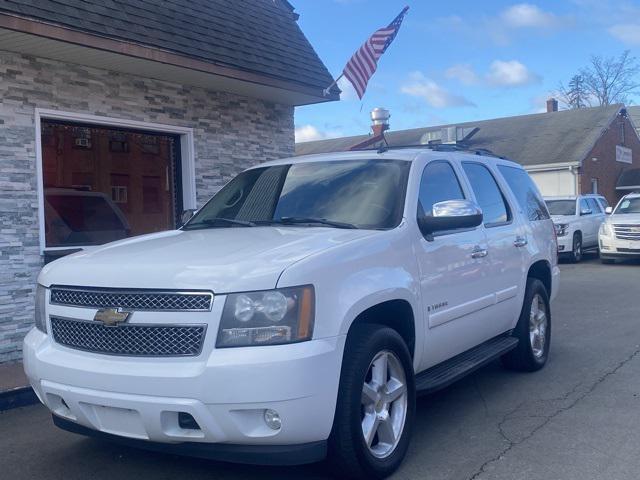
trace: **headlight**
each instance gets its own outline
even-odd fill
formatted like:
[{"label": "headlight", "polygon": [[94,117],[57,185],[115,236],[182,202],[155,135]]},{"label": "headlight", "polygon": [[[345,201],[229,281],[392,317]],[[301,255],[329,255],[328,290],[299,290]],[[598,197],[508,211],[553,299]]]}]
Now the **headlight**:
[{"label": "headlight", "polygon": [[36,288],[35,303],[35,325],[37,329],[44,333],[47,333],[46,310],[46,288],[38,284]]},{"label": "headlight", "polygon": [[566,236],[567,234],[568,228],[568,224],[554,224],[555,231],[557,236],[559,237]]},{"label": "headlight", "polygon": [[611,227],[611,225],[605,222],[601,224],[599,233],[603,236],[607,236],[608,237],[612,235]]},{"label": "headlight", "polygon": [[314,316],[314,291],[312,286],[306,286],[263,291],[232,294],[227,296],[221,320],[216,344],[217,348],[285,344],[310,340],[313,332]]}]

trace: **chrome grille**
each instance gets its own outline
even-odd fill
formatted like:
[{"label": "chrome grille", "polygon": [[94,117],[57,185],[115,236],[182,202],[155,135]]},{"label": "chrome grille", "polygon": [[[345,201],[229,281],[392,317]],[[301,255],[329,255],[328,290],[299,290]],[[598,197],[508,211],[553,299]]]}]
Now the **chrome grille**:
[{"label": "chrome grille", "polygon": [[121,308],[135,310],[173,311],[210,311],[213,295],[209,292],[172,292],[148,290],[134,290],[84,289],[65,287],[51,287],[51,303],[59,305],[99,308]]},{"label": "chrome grille", "polygon": [[201,352],[206,330],[206,325],[160,325],[126,324],[113,327],[108,327],[99,322],[74,320],[56,317],[51,317],[51,323],[53,338],[57,343],[72,348],[86,351],[113,355],[158,357],[195,356]]},{"label": "chrome grille", "polygon": [[635,240],[640,241],[640,224],[635,225],[629,224],[615,224],[613,225],[616,238],[623,240]]}]

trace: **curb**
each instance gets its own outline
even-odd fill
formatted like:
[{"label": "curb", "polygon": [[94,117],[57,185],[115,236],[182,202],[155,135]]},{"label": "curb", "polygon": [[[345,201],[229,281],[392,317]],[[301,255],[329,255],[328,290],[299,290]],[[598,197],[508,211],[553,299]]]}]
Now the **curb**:
[{"label": "curb", "polygon": [[5,391],[0,392],[0,412],[15,408],[26,406],[38,403],[38,399],[34,391],[29,385],[25,387],[20,387]]}]

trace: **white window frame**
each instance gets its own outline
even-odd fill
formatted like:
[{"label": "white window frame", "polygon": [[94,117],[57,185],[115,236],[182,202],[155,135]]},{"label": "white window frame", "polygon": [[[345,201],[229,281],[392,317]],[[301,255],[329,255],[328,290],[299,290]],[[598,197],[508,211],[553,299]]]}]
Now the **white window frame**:
[{"label": "white window frame", "polygon": [[57,120],[116,128],[143,130],[167,134],[178,135],[180,139],[180,152],[183,202],[183,209],[197,209],[195,173],[195,160],[194,133],[192,128],[183,127],[117,118],[78,113],[36,108],[35,114],[36,167],[37,177],[39,235],[40,253],[43,254],[47,251],[55,251],[85,248],[81,246],[46,247],[44,195],[43,160],[41,130],[42,120]]}]

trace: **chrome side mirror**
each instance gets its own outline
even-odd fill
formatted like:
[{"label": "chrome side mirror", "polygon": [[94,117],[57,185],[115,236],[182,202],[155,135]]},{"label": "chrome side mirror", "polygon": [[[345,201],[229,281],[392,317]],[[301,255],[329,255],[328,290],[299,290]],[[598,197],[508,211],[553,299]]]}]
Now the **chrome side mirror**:
[{"label": "chrome side mirror", "polygon": [[607,206],[605,209],[605,213],[608,214],[612,214],[613,212],[613,208],[611,206]]},{"label": "chrome side mirror", "polygon": [[433,205],[431,214],[427,214],[418,218],[418,225],[421,231],[428,239],[436,232],[470,228],[474,228],[482,224],[483,219],[483,215],[482,211],[478,205],[471,201],[465,200],[450,200],[448,201],[440,202]]},{"label": "chrome side mirror", "polygon": [[185,225],[194,215],[196,211],[195,209],[187,209],[182,212],[181,218],[181,222],[180,226]]},{"label": "chrome side mirror", "polygon": [[587,215],[591,215],[593,213],[591,209],[587,208],[583,209],[581,209],[580,215],[583,216]]}]

